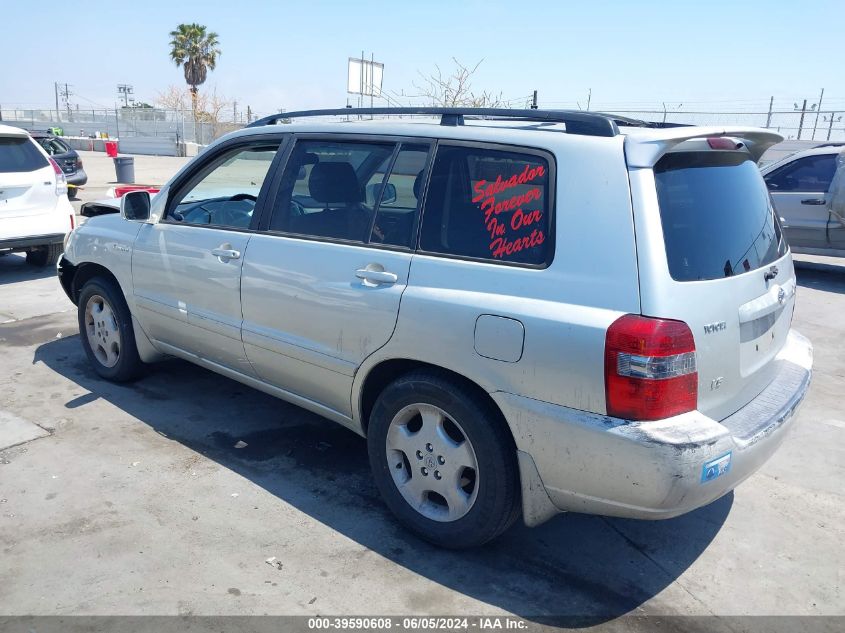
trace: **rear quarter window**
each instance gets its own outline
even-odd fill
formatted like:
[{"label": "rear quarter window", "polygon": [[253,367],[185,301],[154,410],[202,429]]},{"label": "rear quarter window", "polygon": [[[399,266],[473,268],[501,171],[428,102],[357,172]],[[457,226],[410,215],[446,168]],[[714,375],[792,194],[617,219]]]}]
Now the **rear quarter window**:
[{"label": "rear quarter window", "polygon": [[551,181],[549,160],[537,153],[459,146],[440,145],[432,169],[423,215],[419,248],[427,252],[533,266],[546,265],[551,257]]},{"label": "rear quarter window", "polygon": [[0,173],[29,172],[48,166],[47,160],[28,137],[0,137]]},{"label": "rear quarter window", "polygon": [[659,160],[654,170],[665,247],[670,275],[677,281],[709,280],[741,274],[768,265],[785,254],[786,246],[764,182],[755,163],[745,152],[706,151],[669,153]]}]

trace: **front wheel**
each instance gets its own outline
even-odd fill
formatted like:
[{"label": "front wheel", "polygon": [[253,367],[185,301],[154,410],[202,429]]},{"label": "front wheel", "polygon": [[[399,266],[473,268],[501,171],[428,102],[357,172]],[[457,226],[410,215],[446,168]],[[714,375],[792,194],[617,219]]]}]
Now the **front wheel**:
[{"label": "front wheel", "polygon": [[368,430],[368,452],[376,483],[387,505],[404,525],[419,536],[439,546],[456,549],[478,546],[491,540],[506,530],[518,516],[520,505],[518,469],[514,444],[501,415],[491,404],[472,390],[433,372],[414,372],[396,380],[381,393],[373,409]]},{"label": "front wheel", "polygon": [[122,293],[116,283],[105,278],[97,277],[86,282],[79,295],[78,304],[78,317],[81,340],[85,352],[95,371],[102,377],[114,382],[124,382],[138,377],[143,369],[143,364],[138,355],[130,312]]}]

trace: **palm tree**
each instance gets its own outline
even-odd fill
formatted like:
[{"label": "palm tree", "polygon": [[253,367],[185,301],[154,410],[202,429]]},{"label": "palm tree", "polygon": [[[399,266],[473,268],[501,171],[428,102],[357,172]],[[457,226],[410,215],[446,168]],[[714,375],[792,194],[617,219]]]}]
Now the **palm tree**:
[{"label": "palm tree", "polygon": [[170,58],[178,66],[183,67],[185,79],[190,88],[192,99],[192,108],[196,119],[198,87],[206,81],[208,70],[215,70],[217,58],[221,53],[217,34],[213,32],[208,32],[206,26],[195,23],[189,24],[179,24],[175,30],[170,32]]}]

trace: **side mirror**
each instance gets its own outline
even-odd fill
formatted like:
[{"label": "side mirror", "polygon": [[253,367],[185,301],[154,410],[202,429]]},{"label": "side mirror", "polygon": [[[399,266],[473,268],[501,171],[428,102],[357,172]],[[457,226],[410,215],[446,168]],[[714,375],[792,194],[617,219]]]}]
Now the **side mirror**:
[{"label": "side mirror", "polygon": [[391,204],[396,202],[397,198],[397,191],[395,185],[388,183],[383,185],[380,183],[376,183],[367,186],[366,197],[366,201],[368,205],[373,206],[378,202],[379,193],[382,192],[381,199],[381,204]]},{"label": "side mirror", "polygon": [[122,195],[120,203],[120,210],[121,216],[125,219],[134,221],[145,222],[150,218],[151,200],[149,192],[145,191],[132,191]]},{"label": "side mirror", "polygon": [[395,186],[391,183],[386,183],[383,189],[381,201],[382,204],[394,204],[397,200],[397,191]]}]

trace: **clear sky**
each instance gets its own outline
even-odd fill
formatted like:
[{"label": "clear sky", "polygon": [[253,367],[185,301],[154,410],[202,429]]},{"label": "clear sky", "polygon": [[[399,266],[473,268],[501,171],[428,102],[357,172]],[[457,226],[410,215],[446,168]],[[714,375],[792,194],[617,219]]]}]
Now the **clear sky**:
[{"label": "clear sky", "polygon": [[845,0],[694,0],[567,1],[493,0],[338,1],[176,0],[40,1],[36,5],[3,0],[0,46],[0,107],[5,108],[51,107],[54,102],[53,81],[68,82],[80,108],[114,107],[117,83],[134,84],[136,99],[151,102],[170,84],[184,85],[183,73],[168,60],[168,32],[181,22],[200,22],[219,34],[223,54],[205,86],[261,113],[312,107],[334,107],[346,104],[347,58],[365,52],[385,64],[384,90],[415,95],[420,73],[450,68],[452,56],[469,65],[483,59],[473,81],[475,89],[502,93],[505,99],[518,99],[538,89],[541,107],[584,107],[591,88],[593,110],[667,106],[689,110],[765,110],[773,94],[776,108],[788,108],[805,97],[815,104],[821,88],[826,88],[823,109],[845,109]]}]

